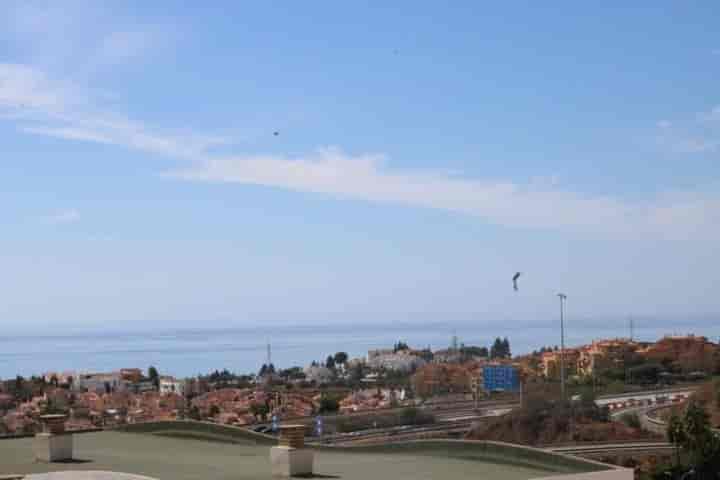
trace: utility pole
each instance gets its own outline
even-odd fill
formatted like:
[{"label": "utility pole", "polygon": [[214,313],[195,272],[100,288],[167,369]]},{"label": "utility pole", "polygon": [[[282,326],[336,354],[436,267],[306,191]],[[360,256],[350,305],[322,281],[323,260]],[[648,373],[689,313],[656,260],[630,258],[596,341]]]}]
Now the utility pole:
[{"label": "utility pole", "polygon": [[560,312],[561,334],[561,349],[560,353],[561,361],[560,359],[561,395],[563,402],[566,398],[565,379],[565,355],[564,332],[564,304],[567,297],[564,293],[558,293],[557,295],[560,301]]}]

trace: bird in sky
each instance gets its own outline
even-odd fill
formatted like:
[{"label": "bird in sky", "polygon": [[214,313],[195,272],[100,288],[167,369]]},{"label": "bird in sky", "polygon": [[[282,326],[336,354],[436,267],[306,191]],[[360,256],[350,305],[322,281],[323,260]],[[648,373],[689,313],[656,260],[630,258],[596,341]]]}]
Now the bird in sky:
[{"label": "bird in sky", "polygon": [[517,272],[513,277],[512,279],[513,283],[513,287],[515,291],[518,291],[518,288],[517,281],[521,274],[521,272]]},{"label": "bird in sky", "polygon": [[278,131],[274,131],[276,132],[273,132],[274,137],[275,136],[279,136],[279,132]]}]

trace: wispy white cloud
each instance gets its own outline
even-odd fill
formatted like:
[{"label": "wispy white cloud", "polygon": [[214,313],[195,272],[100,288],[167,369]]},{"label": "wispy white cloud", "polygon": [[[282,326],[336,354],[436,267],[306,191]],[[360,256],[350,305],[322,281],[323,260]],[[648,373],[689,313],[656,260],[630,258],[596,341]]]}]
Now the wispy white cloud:
[{"label": "wispy white cloud", "polygon": [[78,210],[74,209],[69,209],[65,210],[59,211],[46,218],[51,224],[65,224],[76,223],[80,221],[80,214]]},{"label": "wispy white cloud", "polygon": [[0,109],[15,111],[21,110],[27,112],[35,109],[39,109],[46,113],[57,111],[65,107],[66,103],[71,99],[73,93],[59,82],[53,82],[42,72],[26,65],[0,63]]},{"label": "wispy white cloud", "polygon": [[111,139],[95,132],[83,130],[71,127],[67,128],[62,127],[58,128],[48,127],[21,127],[21,131],[25,133],[42,135],[69,140],[86,141],[100,143],[113,143]]},{"label": "wispy white cloud", "polygon": [[659,144],[665,149],[673,153],[692,154],[700,154],[713,153],[720,150],[720,104],[707,111],[700,112],[688,119],[681,120],[674,123],[664,120],[657,122]]},{"label": "wispy white cloud", "polygon": [[254,156],[207,159],[201,163],[167,174],[184,180],[262,185],[306,192],[315,192],[376,202],[385,202],[460,212],[480,217],[497,224],[512,226],[599,232],[623,235],[639,235],[665,233],[674,235],[708,227],[707,215],[720,213],[720,196],[700,194],[665,196],[642,202],[631,202],[610,196],[592,196],[550,187],[537,187],[510,182],[450,177],[442,172],[426,171],[396,170],[385,167],[383,155],[349,155],[336,148],[323,148],[308,156],[292,158],[276,156]]},{"label": "wispy white cloud", "polygon": [[25,57],[32,58],[34,63],[73,75],[91,75],[100,70],[124,64],[135,63],[151,52],[168,46],[176,37],[170,25],[145,22],[141,25],[122,21],[123,15],[117,15],[116,8],[95,2],[88,2],[84,0],[68,0],[64,2],[7,0],[3,4],[3,15],[0,19],[0,34]]},{"label": "wispy white cloud", "polygon": [[[391,168],[383,154],[349,154],[337,148],[322,148],[308,154],[291,157],[279,155],[243,155],[227,156],[214,153],[213,146],[229,143],[225,137],[172,132],[150,127],[112,111],[104,110],[85,100],[89,95],[77,95],[74,86],[65,86],[39,70],[26,65],[0,64],[0,110],[4,109],[23,132],[63,139],[108,144],[173,158],[185,164],[165,174],[170,177],[190,181],[217,182],[259,185],[368,201],[401,204],[416,207],[441,209],[477,216],[493,223],[510,226],[607,233],[615,235],[655,234],[665,236],[674,236],[696,231],[717,235],[720,223],[712,220],[720,210],[720,197],[713,191],[661,196],[640,201],[630,201],[613,195],[588,195],[562,188],[555,180],[524,183],[500,179],[471,178],[441,170],[415,170]],[[685,146],[688,150],[715,149],[718,144],[704,144],[699,141]],[[57,218],[63,221],[77,221],[79,214],[70,210]],[[667,124],[662,130],[673,130]]]},{"label": "wispy white cloud", "polygon": [[87,102],[87,95],[78,94],[78,87],[67,85],[54,81],[45,73],[26,65],[0,64],[0,114],[14,119],[23,133],[37,134],[71,140],[80,140],[122,146],[133,149],[175,158],[194,159],[213,147],[230,143],[230,139],[216,135],[199,135],[188,132],[165,132],[148,127],[141,122],[133,121],[119,114],[98,109]]}]

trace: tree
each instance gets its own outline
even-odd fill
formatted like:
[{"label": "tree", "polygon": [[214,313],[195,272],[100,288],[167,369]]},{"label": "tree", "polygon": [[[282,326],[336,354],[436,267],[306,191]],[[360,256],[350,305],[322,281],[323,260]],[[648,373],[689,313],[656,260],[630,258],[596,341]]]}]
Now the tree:
[{"label": "tree", "polygon": [[409,350],[410,348],[406,342],[402,341],[398,341],[394,346],[393,350],[396,354],[398,351],[402,351]]},{"label": "tree", "polygon": [[488,349],[485,347],[470,346],[466,346],[463,344],[460,349],[461,358],[463,362],[468,361],[475,357],[487,358],[489,355]]},{"label": "tree", "polygon": [[433,360],[434,356],[434,355],[432,351],[429,347],[420,351],[419,356],[421,358],[425,361],[427,362],[431,362]]},{"label": "tree", "polygon": [[220,413],[220,409],[217,404],[213,404],[210,408],[210,410],[209,412],[211,417],[215,417],[219,415]]},{"label": "tree", "polygon": [[302,380],[306,378],[306,376],[301,367],[295,366],[296,367],[291,367],[287,369],[281,370],[279,372],[280,377],[291,380]]},{"label": "tree", "polygon": [[503,358],[509,358],[511,357],[511,353],[509,341],[506,336],[502,342],[502,348]]},{"label": "tree", "polygon": [[347,362],[348,358],[348,354],[345,352],[336,352],[334,356],[334,363],[338,365],[343,365]]},{"label": "tree", "polygon": [[[668,437],[675,446],[676,450],[676,478],[681,478],[691,471],[695,472],[693,478],[702,479],[716,478],[715,474],[720,468],[720,441],[710,428],[709,416],[700,402],[693,398],[688,405],[681,421],[676,417],[671,418],[668,427]],[[689,454],[690,465],[681,465],[679,453],[680,447]]]},{"label": "tree", "polygon": [[712,432],[710,428],[709,416],[705,410],[699,402],[694,400],[689,403],[684,416],[684,429],[686,433],[685,446],[694,458],[694,464],[702,463],[699,457],[703,451],[703,447],[709,442],[709,438],[713,436]]},{"label": "tree", "polygon": [[196,405],[194,405],[189,409],[188,416],[188,417],[194,420],[199,420],[201,419],[201,415],[199,409]]},{"label": "tree", "polygon": [[262,418],[263,421],[266,420],[268,414],[270,410],[268,405],[263,403],[259,403],[255,402],[250,405],[250,411],[253,416]]},{"label": "tree", "polygon": [[653,384],[658,382],[659,375],[663,369],[662,365],[658,364],[646,364],[633,367],[628,369],[629,378],[633,381],[630,383],[638,383]]},{"label": "tree", "polygon": [[638,414],[634,412],[624,414],[620,417],[623,422],[629,427],[635,429],[641,429],[642,427]]},{"label": "tree", "polygon": [[675,464],[677,468],[680,464],[680,448],[686,441],[686,434],[683,423],[677,415],[673,414],[668,422],[667,433],[668,440],[675,446],[675,453],[676,457]]},{"label": "tree", "polygon": [[326,413],[331,413],[339,411],[339,402],[337,398],[327,395],[323,395],[320,400],[319,409],[319,413],[323,414]]},{"label": "tree", "polygon": [[510,347],[509,342],[507,338],[501,340],[498,336],[494,342],[491,348],[490,353],[490,357],[494,359],[498,359],[507,358],[510,356]]},{"label": "tree", "polygon": [[355,363],[350,369],[349,374],[349,378],[352,383],[359,383],[362,379],[364,375],[363,366],[359,363]]},{"label": "tree", "polygon": [[332,355],[328,355],[327,359],[325,364],[326,368],[330,369],[334,369],[335,367],[335,361],[333,356]]},{"label": "tree", "polygon": [[159,375],[158,371],[154,366],[150,366],[148,369],[148,377],[152,382],[156,389],[159,389]]},{"label": "tree", "polygon": [[500,339],[496,338],[493,344],[490,349],[490,356],[493,360],[494,359],[499,357],[500,351],[502,348]]}]

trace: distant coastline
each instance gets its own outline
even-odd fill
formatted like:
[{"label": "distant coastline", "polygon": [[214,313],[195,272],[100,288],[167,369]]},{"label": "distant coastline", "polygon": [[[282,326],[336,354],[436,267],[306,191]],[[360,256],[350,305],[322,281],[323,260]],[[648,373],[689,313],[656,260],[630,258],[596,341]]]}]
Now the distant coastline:
[{"label": "distant coastline", "polygon": [[[17,334],[0,336],[0,378],[11,378],[17,375],[29,376],[50,370],[65,371],[105,371],[128,367],[146,368],[155,364],[163,373],[183,377],[225,368],[236,373],[255,372],[265,362],[267,342],[271,344],[274,363],[281,367],[309,364],[339,350],[347,351],[351,356],[364,356],[368,349],[387,347],[400,339],[416,347],[443,348],[449,346],[454,334],[466,345],[488,346],[496,336],[509,337],[513,354],[520,354],[559,343],[559,333],[554,321],[513,324],[503,321],[478,323],[461,321],[441,323],[404,322],[316,325],[253,326],[216,329],[173,329],[112,331],[74,330],[56,335]],[[666,334],[679,333],[694,333],[716,340],[720,334],[720,325],[691,325],[676,321],[674,327],[636,322],[635,335],[639,340],[655,340]],[[629,335],[622,323],[592,325],[570,321],[566,332],[568,345],[587,343],[598,338],[615,338]]]}]

